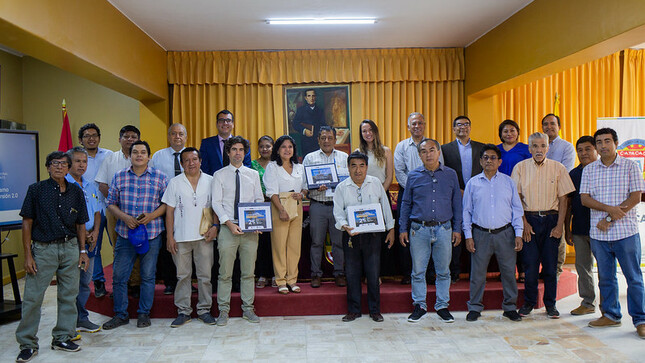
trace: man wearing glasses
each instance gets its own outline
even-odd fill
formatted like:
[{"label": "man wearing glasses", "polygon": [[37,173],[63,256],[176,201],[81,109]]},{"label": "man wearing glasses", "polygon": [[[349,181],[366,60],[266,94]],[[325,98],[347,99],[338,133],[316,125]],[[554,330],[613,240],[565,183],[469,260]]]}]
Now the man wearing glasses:
[{"label": "man wearing glasses", "polygon": [[[89,123],[79,128],[78,136],[80,144],[84,147],[87,152],[87,166],[85,174],[83,176],[90,181],[94,182],[99,169],[105,159],[114,153],[110,150],[99,147],[101,135],[99,127],[93,123]],[[103,297],[107,294],[101,256],[101,252],[103,235],[107,225],[105,197],[102,193],[98,193],[99,202],[101,209],[100,227],[98,233],[98,237],[96,241],[96,247],[92,277],[94,284],[94,293],[97,298]]]},{"label": "man wearing glasses", "polygon": [[[230,163],[228,156],[224,151],[224,145],[225,141],[232,137],[232,133],[234,126],[234,115],[229,111],[225,109],[219,112],[216,117],[217,118],[216,125],[218,131],[218,135],[203,139],[199,150],[202,157],[202,171],[212,176],[214,173]],[[243,165],[251,168],[250,148],[244,158]]]},{"label": "man wearing glasses", "polygon": [[523,216],[522,205],[514,182],[510,177],[497,171],[501,163],[501,152],[497,146],[490,144],[485,144],[480,155],[480,164],[483,168],[483,172],[472,177],[466,185],[463,197],[463,227],[466,248],[471,254],[470,297],[466,321],[475,321],[479,318],[484,307],[482,301],[486,280],[486,272],[491,256],[495,254],[501,273],[504,300],[502,304],[503,316],[513,321],[520,321],[521,317],[516,310],[516,302],[518,293],[515,277],[516,252],[522,250]]},{"label": "man wearing glasses", "polygon": [[77,185],[67,182],[65,177],[71,165],[71,158],[63,152],[56,151],[49,154],[46,159],[46,165],[50,178],[29,186],[20,214],[23,219],[22,226],[22,238],[25,256],[26,277],[22,307],[22,318],[15,334],[21,350],[16,361],[23,362],[31,360],[38,352],[39,345],[37,335],[41,314],[41,306],[45,292],[55,274],[57,278],[57,301],[58,319],[52,333],[51,349],[72,352],[80,351],[80,347],[72,341],[76,334],[76,323],[77,319],[76,300],[79,289],[79,267],[87,272],[89,261],[85,247],[85,224],[88,220],[84,193]]},{"label": "man wearing glasses", "polygon": [[[479,162],[479,156],[482,150],[483,144],[470,139],[471,127],[471,122],[469,118],[465,116],[458,116],[452,121],[453,129],[456,139],[451,142],[441,146],[441,151],[444,157],[445,165],[455,170],[457,173],[459,184],[462,194],[466,184],[472,176],[476,175],[482,172],[482,168]],[[461,245],[456,245],[452,251],[452,257],[450,265],[451,277],[452,284],[458,281],[461,270],[460,258],[462,249]]]},{"label": "man wearing glasses", "polygon": [[455,320],[448,310],[449,301],[450,273],[449,267],[452,247],[460,244],[462,224],[462,200],[456,172],[439,161],[441,150],[439,143],[435,140],[425,138],[419,143],[418,150],[423,166],[411,171],[408,177],[400,212],[400,245],[409,243],[412,260],[412,297],[415,311],[408,317],[408,322],[417,322],[427,313],[426,297],[427,293],[426,272],[431,256],[436,269],[436,301],[434,307],[438,315],[444,322],[451,323]]}]

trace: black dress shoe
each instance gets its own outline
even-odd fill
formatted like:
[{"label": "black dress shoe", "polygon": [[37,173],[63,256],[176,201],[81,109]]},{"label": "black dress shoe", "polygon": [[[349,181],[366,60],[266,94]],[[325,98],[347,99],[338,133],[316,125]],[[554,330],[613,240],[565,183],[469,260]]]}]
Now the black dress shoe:
[{"label": "black dress shoe", "polygon": [[369,315],[372,320],[376,322],[383,322],[384,320],[383,316],[379,313],[370,313],[370,315]]},{"label": "black dress shoe", "polygon": [[473,322],[478,320],[478,319],[481,315],[481,313],[476,311],[469,311],[466,317],[466,320],[470,322]]},{"label": "black dress shoe", "polygon": [[403,276],[403,278],[402,278],[400,283],[402,284],[400,285],[410,285],[411,283],[411,277],[409,276]]},{"label": "black dress shoe", "polygon": [[170,285],[166,285],[164,290],[163,293],[165,295],[170,295],[174,294],[175,288],[175,286]]},{"label": "black dress shoe", "polygon": [[150,327],[151,325],[151,323],[150,318],[148,314],[138,314],[137,323],[137,327],[140,328]]},{"label": "black dress shoe", "polygon": [[353,321],[358,318],[362,316],[361,315],[360,313],[349,313],[343,317],[342,320],[344,322],[349,322]]},{"label": "black dress shoe", "polygon": [[505,311],[503,314],[503,316],[511,320],[512,321],[521,321],[522,319],[522,318],[518,312],[514,310],[508,310],[510,311]]}]

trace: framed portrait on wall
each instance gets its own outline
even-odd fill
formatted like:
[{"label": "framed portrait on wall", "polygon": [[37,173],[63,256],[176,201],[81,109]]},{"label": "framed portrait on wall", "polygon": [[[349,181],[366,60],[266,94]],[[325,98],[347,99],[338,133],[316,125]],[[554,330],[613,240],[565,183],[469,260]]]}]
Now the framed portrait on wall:
[{"label": "framed portrait on wall", "polygon": [[306,154],[319,149],[317,138],[320,127],[325,125],[334,127],[337,132],[337,139],[335,148],[351,154],[350,121],[350,93],[349,84],[335,85],[316,85],[297,85],[285,87],[285,123],[284,128],[287,132],[296,142],[297,151],[300,161]]}]

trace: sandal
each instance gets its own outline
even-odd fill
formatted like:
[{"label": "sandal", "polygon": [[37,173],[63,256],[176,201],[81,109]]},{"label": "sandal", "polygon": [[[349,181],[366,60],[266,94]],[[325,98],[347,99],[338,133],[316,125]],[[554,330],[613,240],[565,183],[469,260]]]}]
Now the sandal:
[{"label": "sandal", "polygon": [[267,284],[267,279],[264,277],[259,277],[256,283],[255,287],[258,288],[264,288]]},{"label": "sandal", "polygon": [[289,288],[285,285],[283,285],[278,287],[278,292],[281,294],[288,294],[289,292]]},{"label": "sandal", "polygon": [[278,286],[276,282],[275,277],[272,277],[272,279],[271,286],[275,288],[279,287]]},{"label": "sandal", "polygon": [[301,291],[300,287],[296,285],[287,285],[290,291],[294,293],[300,293]]}]

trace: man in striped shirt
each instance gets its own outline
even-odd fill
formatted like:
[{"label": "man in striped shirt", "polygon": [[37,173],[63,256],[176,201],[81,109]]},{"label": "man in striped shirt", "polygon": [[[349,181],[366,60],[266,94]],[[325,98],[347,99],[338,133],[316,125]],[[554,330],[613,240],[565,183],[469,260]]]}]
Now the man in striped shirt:
[{"label": "man in striped shirt", "polygon": [[525,267],[526,278],[525,283],[525,302],[518,312],[522,316],[529,315],[537,302],[538,292],[538,270],[541,263],[545,289],[543,299],[548,317],[555,319],[559,318],[559,313],[555,306],[557,287],[557,269],[558,249],[562,237],[567,206],[567,195],[575,190],[574,186],[566,169],[561,163],[545,158],[550,144],[547,134],[535,133],[529,136],[529,151],[533,157],[517,164],[513,170],[512,177],[516,184],[524,210],[523,221],[524,225],[523,234],[524,245],[521,252]]},{"label": "man in striped shirt", "polygon": [[616,131],[607,127],[597,130],[594,136],[596,148],[602,158],[586,166],[582,174],[580,189],[581,203],[590,209],[590,231],[591,248],[597,262],[602,316],[598,319],[590,322],[588,326],[595,328],[616,327],[621,325],[621,313],[618,298],[619,293],[616,275],[616,261],[618,260],[628,285],[627,294],[628,310],[639,337],[645,339],[645,292],[642,273],[640,268],[641,258],[641,245],[636,211],[634,207],[640,202],[642,192],[645,188],[645,183],[640,169],[636,163],[617,154],[618,138]]}]

